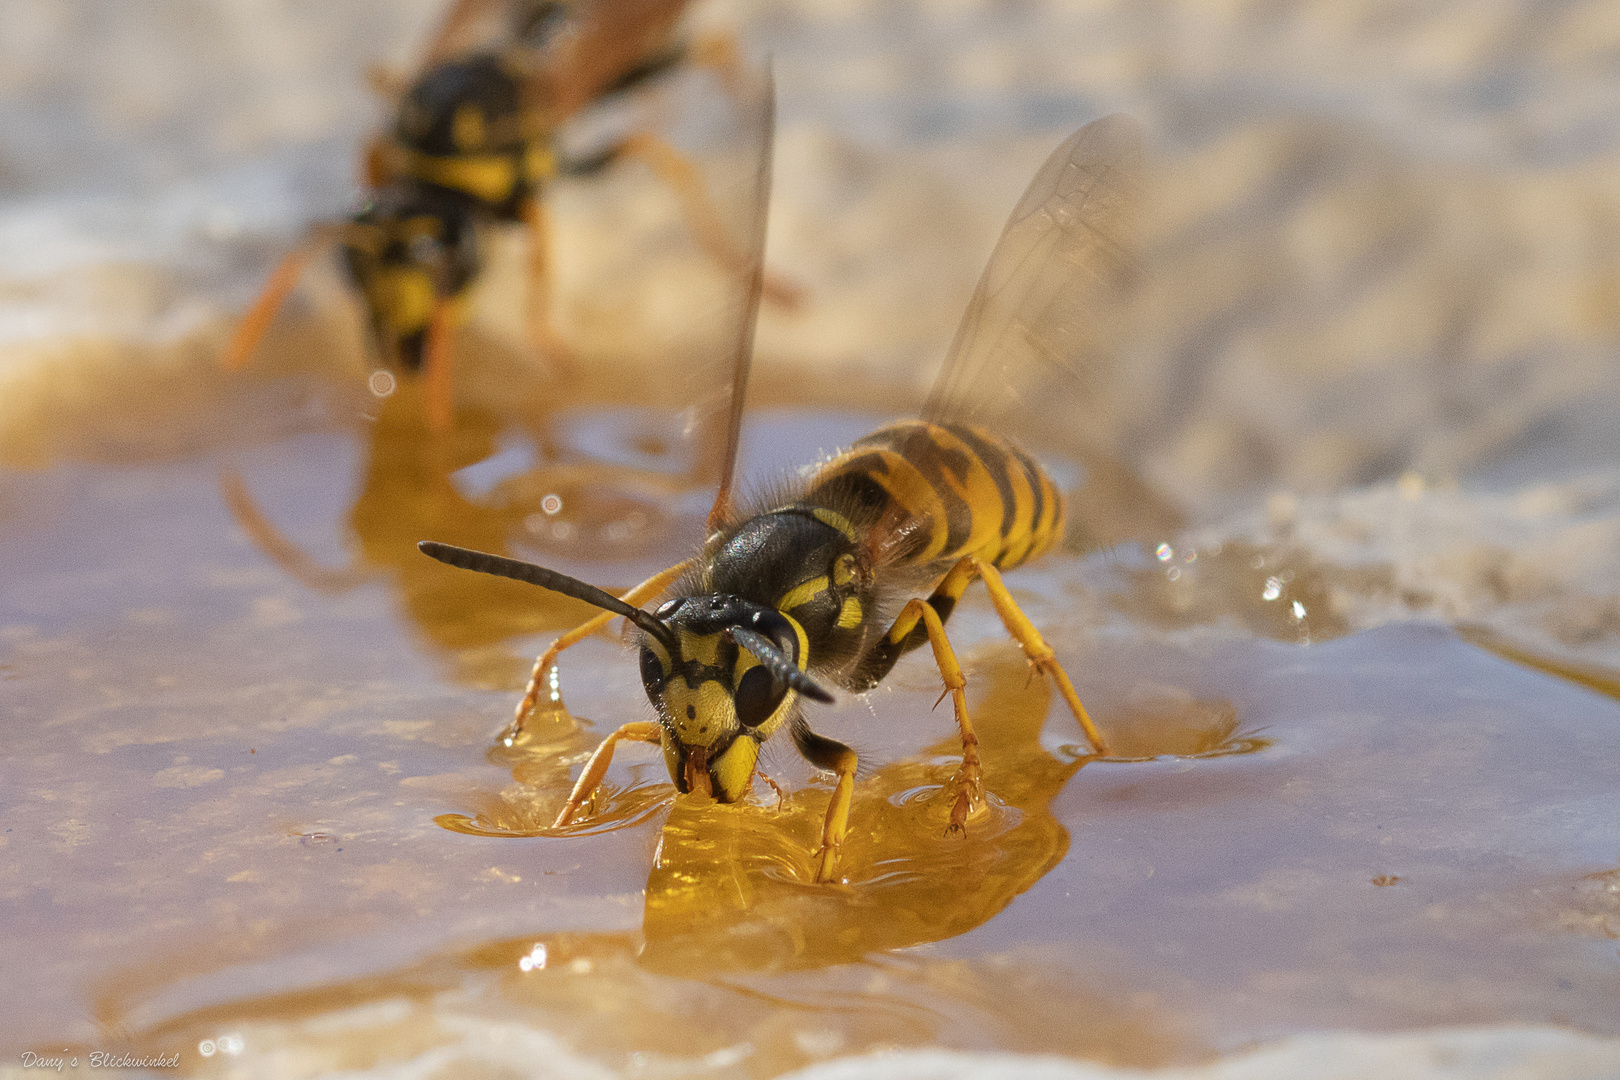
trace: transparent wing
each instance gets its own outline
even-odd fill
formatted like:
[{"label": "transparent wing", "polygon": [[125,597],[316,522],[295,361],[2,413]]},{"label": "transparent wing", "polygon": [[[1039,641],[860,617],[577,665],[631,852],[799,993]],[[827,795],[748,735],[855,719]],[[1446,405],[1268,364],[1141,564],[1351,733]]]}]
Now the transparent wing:
[{"label": "transparent wing", "polygon": [[1104,384],[1114,366],[1141,273],[1135,237],[1142,182],[1141,133],[1135,120],[1116,114],[1082,127],[1053,152],[1013,211],[974,293],[923,412],[925,420],[979,424],[1009,437],[1037,455],[1069,497],[1069,544],[1082,549],[1163,534],[1177,526],[1180,512],[1150,489],[1112,450],[1113,421],[1106,414]]},{"label": "transparent wing", "polygon": [[1036,445],[1067,447],[1090,444],[1088,399],[1109,368],[1139,270],[1134,252],[1135,221],[1141,181],[1141,137],[1135,120],[1116,114],[1084,126],[1057,148],[1039,171],[1009,219],[965,313],[924,410],[925,420],[977,423]]}]

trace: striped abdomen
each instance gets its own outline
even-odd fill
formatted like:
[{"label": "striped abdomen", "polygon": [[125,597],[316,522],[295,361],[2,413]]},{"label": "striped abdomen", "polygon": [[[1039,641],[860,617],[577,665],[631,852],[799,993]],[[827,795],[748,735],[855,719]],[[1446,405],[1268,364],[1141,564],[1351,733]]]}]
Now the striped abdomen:
[{"label": "striped abdomen", "polygon": [[946,562],[974,554],[1001,569],[1010,569],[1041,554],[1061,540],[1066,520],[1062,495],[1038,464],[1020,450],[982,428],[913,420],[887,424],[814,473],[804,503],[854,509],[870,525],[900,530],[894,560],[911,564]]}]

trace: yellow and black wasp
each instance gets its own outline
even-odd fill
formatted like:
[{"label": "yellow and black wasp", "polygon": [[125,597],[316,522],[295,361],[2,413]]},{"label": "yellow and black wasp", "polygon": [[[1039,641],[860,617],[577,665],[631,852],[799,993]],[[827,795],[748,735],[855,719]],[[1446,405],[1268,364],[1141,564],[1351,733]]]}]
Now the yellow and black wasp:
[{"label": "yellow and black wasp", "polygon": [[[1131,238],[1141,168],[1136,123],[1116,115],[1083,127],[1053,152],[1014,211],[979,283],[921,417],[884,426],[815,470],[792,489],[749,508],[732,506],[732,466],[724,473],[701,553],[618,596],[540,566],[431,542],[418,545],[428,555],[456,566],[526,581],[596,605],[603,613],[555,642],[539,659],[517,716],[521,725],[562,650],[621,615],[638,629],[641,678],[658,718],[622,725],[594,753],[557,818],[559,827],[573,818],[603,778],[617,742],[658,743],[677,789],[735,803],[751,790],[762,742],[785,730],[805,759],[837,776],[813,870],[816,881],[834,881],[857,772],[854,750],[811,729],[805,703],[833,701],[836,689],[859,693],[879,683],[904,654],[929,643],[953,704],[963,746],[950,822],[958,830],[983,794],[977,742],[967,706],[964,678],[944,626],[969,583],[983,579],[998,615],[1035,668],[1051,679],[1099,755],[1108,750],[1062,667],[1002,582],[1001,574],[1053,550],[1066,533],[1065,496],[1048,471],[1014,441],[1015,434],[1039,443],[1085,423],[1086,390],[1103,368],[1135,270]],[[729,443],[734,457],[750,353],[746,339],[735,357]],[[757,302],[761,263],[755,251],[751,289]]]},{"label": "yellow and black wasp", "polygon": [[[221,359],[227,370],[242,367],[312,257],[333,242],[341,244],[347,269],[365,299],[375,340],[389,366],[425,375],[430,426],[441,431],[450,426],[450,335],[483,264],[481,235],[490,223],[522,223],[529,235],[527,319],[532,344],[555,363],[569,352],[550,330],[547,308],[547,227],[541,196],[544,185],[558,175],[594,172],[626,153],[643,157],[677,191],[702,242],[721,262],[741,261],[711,213],[691,165],[657,137],[641,132],[579,160],[566,159],[557,151],[559,127],[586,107],[691,58],[726,72],[736,61],[720,39],[689,45],[675,37],[675,25],[689,0],[459,0],[434,38],[419,76],[400,92],[396,116],[387,135],[368,145],[363,166],[369,194],[348,221],[316,227],[307,241],[284,259],[237,328]],[[788,304],[796,298],[793,286],[778,284],[774,294]]]}]

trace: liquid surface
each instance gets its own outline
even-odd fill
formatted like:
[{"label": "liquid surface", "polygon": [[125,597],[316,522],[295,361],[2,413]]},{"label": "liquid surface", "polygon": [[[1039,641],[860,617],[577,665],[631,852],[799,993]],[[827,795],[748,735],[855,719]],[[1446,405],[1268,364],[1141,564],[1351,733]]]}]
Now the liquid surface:
[{"label": "liquid surface", "polygon": [[[839,886],[806,884],[830,785],[781,744],[762,763],[786,798],[762,785],[744,806],[676,798],[655,750],[623,747],[590,817],[560,832],[548,826],[583,758],[614,725],[649,716],[631,655],[606,634],[566,653],[560,683],[572,717],[497,743],[537,648],[589,610],[534,589],[445,569],[413,551],[422,537],[514,552],[619,587],[679,558],[699,532],[708,497],[683,485],[638,413],[587,408],[558,414],[566,452],[520,428],[465,424],[454,445],[427,453],[406,391],[359,434],[321,430],[210,458],[127,468],[73,466],[5,475],[0,500],[6,582],[0,601],[5,912],[0,965],[33,977],[6,985],[0,1044],[183,1053],[186,1069],[224,1067],[192,1051],[228,1032],[282,1076],[384,1065],[471,1037],[525,1038],[611,1069],[659,1075],[768,1076],[830,1056],[905,1045],[1059,1053],[1140,1066],[1201,1059],[1255,1040],[1309,1030],[1545,1023],[1620,1035],[1620,870],[1616,870],[1620,705],[1602,687],[1507,660],[1435,624],[1395,625],[1353,635],[1331,616],[1320,569],[1272,550],[1231,544],[1170,579],[1152,542],[1095,555],[1057,554],[1007,578],[1116,747],[1114,759],[1090,757],[1076,724],[1008,640],[982,593],[972,589],[948,626],[967,668],[990,798],[961,835],[947,834],[946,786],[960,755],[926,650],[909,658],[872,694],[815,711],[817,729],[855,745],[863,758]],[[814,458],[871,426],[868,416],[764,411],[754,416],[744,454],[762,477]]]}]

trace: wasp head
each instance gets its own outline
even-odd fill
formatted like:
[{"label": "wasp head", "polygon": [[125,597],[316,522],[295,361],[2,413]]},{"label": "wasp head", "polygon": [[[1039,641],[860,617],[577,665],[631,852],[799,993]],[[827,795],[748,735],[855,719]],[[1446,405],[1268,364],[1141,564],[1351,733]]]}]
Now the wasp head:
[{"label": "wasp head", "polygon": [[833,695],[805,671],[809,658],[805,630],[791,617],[768,606],[726,594],[672,598],[650,613],[585,582],[534,564],[426,540],[417,546],[424,554],[454,566],[527,582],[583,601],[627,619],[641,631],[641,674],[647,694],[659,715],[666,761],[679,792],[706,790],[723,803],[738,801],[749,791],[760,743],[788,720],[799,696],[832,703]]},{"label": "wasp head", "polygon": [[672,598],[651,614],[665,632],[642,631],[641,673],[647,696],[657,710],[665,733],[663,747],[672,778],[681,793],[706,788],[721,802],[737,801],[750,789],[761,743],[788,720],[800,695],[831,702],[833,696],[805,673],[809,649],[803,628],[788,615],[766,606],[731,595]]}]

